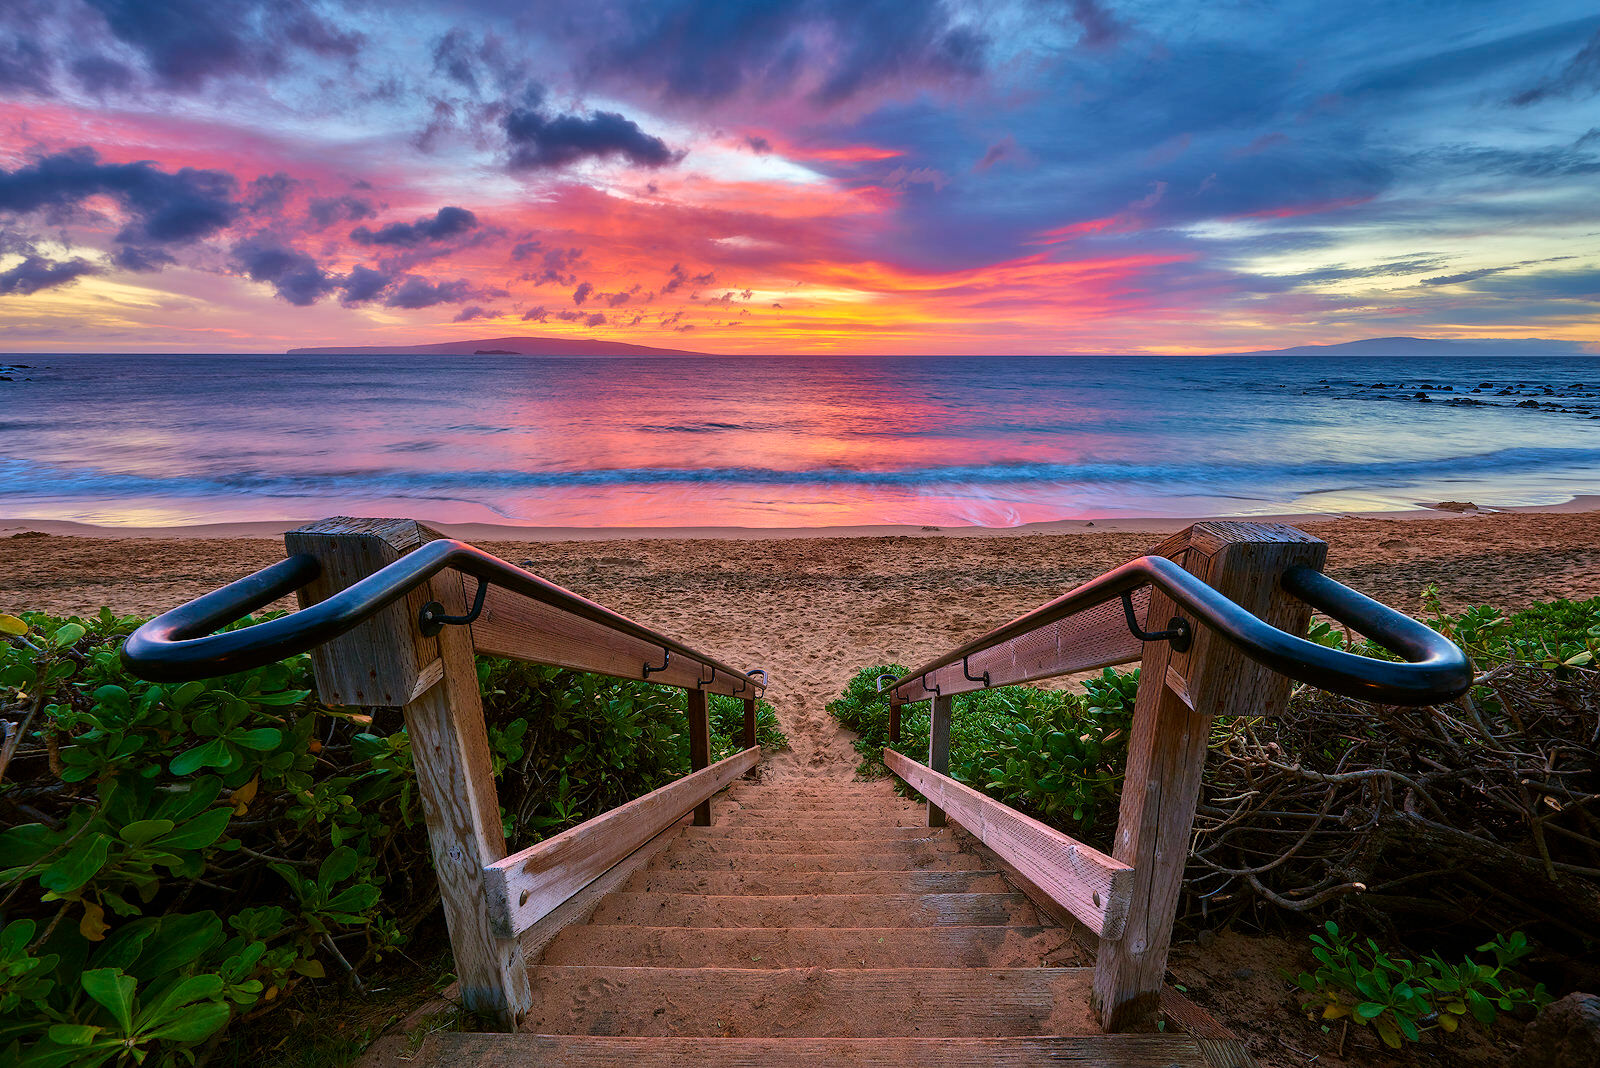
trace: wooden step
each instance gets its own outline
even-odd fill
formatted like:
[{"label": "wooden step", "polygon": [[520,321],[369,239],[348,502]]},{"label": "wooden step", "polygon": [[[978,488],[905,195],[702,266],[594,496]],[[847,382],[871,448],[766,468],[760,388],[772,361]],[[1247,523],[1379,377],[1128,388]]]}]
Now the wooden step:
[{"label": "wooden step", "polygon": [[822,927],[880,927],[887,928],[969,926],[1037,925],[1040,920],[1030,901],[1021,893],[943,893],[915,894],[715,896],[707,895],[617,892],[603,898],[589,923],[677,927],[747,928]]},{"label": "wooden step", "polygon": [[723,811],[713,809],[713,825],[786,826],[844,825],[872,828],[902,826],[927,826],[924,810],[885,813],[808,813],[801,811],[792,811],[770,814],[734,809]]},{"label": "wooden step", "polygon": [[786,968],[1008,968],[1087,963],[1068,931],[1054,927],[994,926],[926,928],[690,928],[612,925],[575,925],[562,931],[545,950],[540,964],[583,965],[601,961],[620,966],[685,968],[714,967],[763,969]]},{"label": "wooden step", "polygon": [[682,833],[682,841],[692,841],[698,839],[736,839],[752,841],[811,840],[835,841],[840,840],[883,841],[894,839],[912,839],[931,838],[939,835],[941,829],[924,826],[878,826],[843,823],[823,823],[814,827],[791,821],[788,825],[775,825],[769,821],[744,824],[722,823],[707,827],[688,827]]},{"label": "wooden step", "polygon": [[685,854],[697,852],[709,855],[736,854],[765,855],[776,853],[808,854],[813,853],[884,855],[891,853],[932,854],[960,852],[958,844],[946,834],[938,837],[921,837],[913,839],[801,839],[769,841],[734,838],[679,837],[667,852]]},{"label": "wooden step", "polygon": [[652,870],[804,872],[903,871],[975,870],[984,868],[984,863],[979,857],[963,852],[908,852],[900,851],[871,854],[859,852],[837,853],[790,853],[771,851],[745,852],[711,852],[700,848],[701,843],[691,847],[671,848],[651,858],[646,867]]},{"label": "wooden step", "polygon": [[998,872],[983,870],[956,871],[816,872],[661,871],[645,869],[638,872],[621,889],[630,892],[681,893],[723,895],[818,894],[1007,893],[1013,889]]},{"label": "wooden step", "polygon": [[885,818],[925,813],[926,805],[886,802],[787,804],[782,805],[748,802],[729,801],[714,804],[714,813],[761,818],[823,818],[843,821],[858,818]]},{"label": "wooden step", "polygon": [[970,1037],[1088,1035],[1098,1030],[1089,1007],[1093,972],[1078,968],[975,969],[807,969],[643,968],[540,965],[529,969],[534,1003],[522,1029],[538,1034],[624,1034],[635,1036],[812,1037]]},{"label": "wooden step", "polygon": [[676,1068],[691,1064],[720,1068],[820,1068],[849,1065],[858,1068],[1023,1068],[1045,1064],[1077,1068],[1207,1068],[1196,1041],[1181,1035],[1126,1035],[993,1038],[896,1038],[892,1039],[788,1038],[638,1038],[565,1035],[438,1032],[427,1037],[414,1064],[421,1068],[458,1068],[470,1064],[485,1068],[602,1068]]}]

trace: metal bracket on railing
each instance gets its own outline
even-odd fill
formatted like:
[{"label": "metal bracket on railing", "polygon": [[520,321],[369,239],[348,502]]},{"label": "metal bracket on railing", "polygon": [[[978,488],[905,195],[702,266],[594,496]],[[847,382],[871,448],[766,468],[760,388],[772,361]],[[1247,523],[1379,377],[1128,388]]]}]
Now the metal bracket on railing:
[{"label": "metal bracket on railing", "polygon": [[1185,652],[1190,646],[1192,639],[1192,632],[1188,623],[1180,617],[1173,616],[1169,621],[1167,630],[1158,632],[1147,632],[1141,629],[1136,620],[1132,603],[1131,592],[1124,592],[1121,596],[1122,603],[1128,628],[1134,636],[1144,642],[1161,641],[1168,641],[1174,651]]},{"label": "metal bracket on railing", "polygon": [[702,689],[708,685],[714,685],[717,673],[717,668],[713,665],[710,679],[706,679],[702,678],[697,680],[697,689]]},{"label": "metal bracket on railing", "polygon": [[765,669],[758,668],[747,671],[745,674],[747,678],[751,678],[756,675],[761,675],[761,681],[760,685],[765,688],[769,685],[768,674]]},{"label": "metal bracket on railing", "polygon": [[989,687],[991,684],[989,672],[985,671],[981,676],[974,676],[970,673],[968,665],[969,656],[962,657],[962,668],[964,677],[969,681],[977,682],[981,682],[985,688]]},{"label": "metal bracket on railing", "polygon": [[429,601],[422,606],[419,613],[419,629],[424,636],[433,636],[438,634],[445,625],[465,625],[474,622],[479,616],[484,605],[489,582],[480,577],[474,601],[468,613],[462,616],[454,616],[446,615],[442,603],[435,601]]},{"label": "metal bracket on railing", "polygon": [[643,666],[643,676],[646,680],[653,673],[665,671],[670,663],[670,650],[663,648],[663,663],[658,667],[652,667],[647,660]]},{"label": "metal bracket on railing", "polygon": [[927,684],[927,676],[924,672],[921,678],[921,684],[925,692],[930,692],[936,696],[942,696],[942,692],[937,683],[931,687]]},{"label": "metal bracket on railing", "polygon": [[896,676],[885,674],[880,674],[876,679],[876,689],[879,694],[883,693],[885,680],[891,682],[895,682]]}]

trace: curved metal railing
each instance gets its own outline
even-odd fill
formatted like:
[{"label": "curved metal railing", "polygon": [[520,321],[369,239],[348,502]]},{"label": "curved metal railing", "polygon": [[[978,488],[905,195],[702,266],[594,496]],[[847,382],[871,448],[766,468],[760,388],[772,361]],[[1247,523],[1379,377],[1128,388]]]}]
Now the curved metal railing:
[{"label": "curved metal railing", "polygon": [[999,628],[913,670],[883,689],[894,693],[944,667],[964,662],[971,656],[1147,586],[1158,587],[1200,624],[1216,632],[1244,655],[1288,677],[1344,695],[1393,704],[1422,705],[1451,701],[1471,688],[1473,669],[1464,652],[1447,638],[1423,624],[1357,592],[1309,567],[1287,568],[1280,580],[1285,591],[1403,658],[1404,663],[1385,661],[1332,649],[1285,632],[1264,621],[1168,558],[1146,555],[1118,567]]},{"label": "curved metal railing", "polygon": [[353,629],[448,567],[629,636],[698,662],[737,679],[749,679],[759,692],[767,684],[764,670],[741,671],[457,539],[433,540],[313,606],[235,631],[214,633],[218,629],[318,579],[322,565],[309,553],[292,556],[150,620],[131,635],[122,649],[122,661],[133,674],[154,681],[184,681],[243,671],[307,651]]}]

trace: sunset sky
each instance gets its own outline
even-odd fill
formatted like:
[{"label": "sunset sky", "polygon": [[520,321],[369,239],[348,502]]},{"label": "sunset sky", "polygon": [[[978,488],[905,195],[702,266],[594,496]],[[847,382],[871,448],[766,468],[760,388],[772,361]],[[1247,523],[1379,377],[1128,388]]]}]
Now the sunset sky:
[{"label": "sunset sky", "polygon": [[414,343],[520,333],[596,338],[717,352],[1215,352],[1390,335],[1552,337],[1600,343],[1600,17],[1592,2],[1084,1],[920,4],[911,0],[587,0],[583,3],[369,0],[9,0],[0,6],[0,348],[15,350],[279,351],[292,345]]}]

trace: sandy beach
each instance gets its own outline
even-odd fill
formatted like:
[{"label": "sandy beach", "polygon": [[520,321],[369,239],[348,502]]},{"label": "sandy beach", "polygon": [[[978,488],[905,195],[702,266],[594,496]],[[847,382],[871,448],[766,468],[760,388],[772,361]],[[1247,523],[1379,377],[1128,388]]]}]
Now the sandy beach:
[{"label": "sandy beach", "polygon": [[[451,528],[447,531],[717,656],[771,672],[770,697],[795,749],[776,758],[774,772],[848,778],[857,758],[822,707],[859,668],[882,662],[915,663],[999,624],[1142,552],[1184,520],[1054,524],[1050,530],[905,531],[891,535],[833,530],[825,537],[792,532],[698,531],[690,538],[659,531],[601,540],[541,540],[552,532],[522,531],[510,541],[504,528]],[[1431,510],[1398,517],[1297,518],[1294,523],[1330,543],[1328,572],[1353,587],[1406,611],[1418,611],[1422,587],[1434,582],[1449,608],[1487,602],[1512,610],[1537,600],[1600,594],[1600,513],[1591,497],[1554,510],[1462,515]],[[84,613],[106,605],[121,613],[152,614],[174,606],[283,557],[282,542],[266,529],[210,528],[109,532],[63,525],[0,521],[0,609]]]}]

